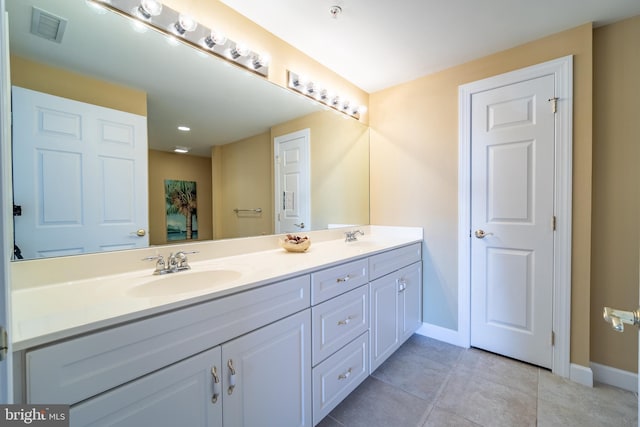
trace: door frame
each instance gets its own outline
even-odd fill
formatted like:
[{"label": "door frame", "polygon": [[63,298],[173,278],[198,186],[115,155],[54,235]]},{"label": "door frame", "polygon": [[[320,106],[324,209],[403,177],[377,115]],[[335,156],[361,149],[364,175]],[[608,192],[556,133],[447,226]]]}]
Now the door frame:
[{"label": "door frame", "polygon": [[13,200],[12,185],[11,134],[10,80],[8,29],[8,18],[4,0],[0,0],[0,32],[3,36],[0,45],[0,69],[2,73],[0,80],[0,186],[2,190],[0,201],[0,325],[6,328],[8,335],[8,350],[7,357],[4,361],[0,361],[0,404],[13,403],[13,376],[11,334],[10,258],[13,253],[13,218],[8,212],[12,212]]},{"label": "door frame", "polygon": [[573,78],[573,55],[564,57],[485,79],[459,86],[459,142],[458,187],[458,332],[459,345],[470,347],[471,275],[471,130],[471,96],[476,93],[550,74],[554,75],[558,108],[555,118],[554,214],[556,219],[556,231],[554,235],[553,298],[553,319],[552,326],[555,337],[555,344],[553,348],[552,369],[553,373],[563,377],[570,377],[571,272],[572,180],[572,128]]}]

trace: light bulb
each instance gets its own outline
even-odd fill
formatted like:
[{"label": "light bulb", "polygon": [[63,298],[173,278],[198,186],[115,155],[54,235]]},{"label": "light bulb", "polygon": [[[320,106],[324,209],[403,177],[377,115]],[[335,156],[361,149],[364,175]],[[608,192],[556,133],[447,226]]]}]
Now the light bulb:
[{"label": "light bulb", "polygon": [[220,32],[212,31],[208,36],[204,38],[203,42],[209,49],[213,49],[215,45],[222,45],[226,43],[227,39],[227,38],[224,34]]},{"label": "light bulb", "polygon": [[311,95],[315,93],[315,86],[314,82],[310,81],[306,83],[306,93]]},{"label": "light bulb", "polygon": [[245,45],[241,43],[237,43],[229,52],[230,55],[234,60],[240,58],[238,57],[246,56],[249,52],[249,48]]},{"label": "light bulb", "polygon": [[187,32],[193,31],[197,28],[198,24],[196,20],[187,15],[181,14],[180,13],[178,21],[174,25],[176,31],[179,35],[183,35]]},{"label": "light bulb", "polygon": [[270,59],[269,55],[265,54],[256,54],[253,58],[253,59],[252,63],[255,69],[257,69],[263,67],[268,66]]},{"label": "light bulb", "polygon": [[145,19],[151,19],[152,16],[157,16],[161,14],[163,6],[159,1],[155,0],[141,0],[138,10],[139,14]]}]

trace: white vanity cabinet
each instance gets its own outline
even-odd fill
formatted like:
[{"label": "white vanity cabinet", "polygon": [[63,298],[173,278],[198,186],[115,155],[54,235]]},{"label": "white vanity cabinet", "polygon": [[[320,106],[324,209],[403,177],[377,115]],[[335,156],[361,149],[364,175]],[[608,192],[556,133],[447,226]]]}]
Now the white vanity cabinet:
[{"label": "white vanity cabinet", "polygon": [[283,426],[311,426],[311,372],[308,359],[310,348],[310,310],[303,311],[182,361],[72,407],[70,413],[71,426],[104,426],[135,427],[148,425],[165,426],[260,426],[264,425]]},{"label": "white vanity cabinet", "polygon": [[[261,425],[267,419],[271,425],[309,426],[311,422],[311,356],[310,277],[306,275],[138,321],[25,352],[27,403],[70,403],[72,426],[99,425],[137,426],[144,425],[247,425]],[[219,385],[221,391],[216,403],[211,400]],[[220,382],[216,384],[212,370],[214,366]]]},{"label": "white vanity cabinet", "polygon": [[413,245],[376,255],[369,258],[370,272],[377,272],[380,277],[376,278],[370,282],[370,311],[371,315],[370,346],[370,372],[374,371],[421,326],[422,286],[421,248],[419,243]]},{"label": "white vanity cabinet", "polygon": [[21,350],[18,356],[24,367],[24,376],[19,377],[17,388],[21,403],[42,404],[69,404],[71,426],[116,426],[123,427],[147,425],[198,426],[312,426],[317,424],[360,384],[421,325],[421,243],[411,243],[367,256],[363,254],[300,271],[300,276],[265,284],[195,304],[138,317],[122,319],[121,323],[107,327],[81,330],[76,336]]}]

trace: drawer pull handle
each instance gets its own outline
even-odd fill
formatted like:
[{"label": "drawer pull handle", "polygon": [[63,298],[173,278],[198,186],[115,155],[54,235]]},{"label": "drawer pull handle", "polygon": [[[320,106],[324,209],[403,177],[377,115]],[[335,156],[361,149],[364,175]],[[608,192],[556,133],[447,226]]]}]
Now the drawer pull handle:
[{"label": "drawer pull handle", "polygon": [[228,393],[230,396],[233,392],[236,384],[236,372],[234,366],[233,368],[233,363],[232,359],[229,359],[228,363],[229,373],[230,371],[229,382]]},{"label": "drawer pull handle", "polygon": [[344,380],[348,378],[351,374],[352,372],[352,368],[349,368],[346,372],[339,375],[338,376],[338,380]]},{"label": "drawer pull handle", "polygon": [[337,283],[343,283],[348,281],[352,278],[350,274],[347,274],[346,276],[339,278],[336,279]]},{"label": "drawer pull handle", "polygon": [[213,389],[212,402],[214,405],[217,401],[221,392],[221,387],[219,375],[218,375],[216,366],[213,366],[211,370],[212,375],[213,379]]},{"label": "drawer pull handle", "polygon": [[355,316],[349,315],[348,317],[342,320],[340,320],[336,323],[339,325],[346,325],[352,320],[356,317]]}]

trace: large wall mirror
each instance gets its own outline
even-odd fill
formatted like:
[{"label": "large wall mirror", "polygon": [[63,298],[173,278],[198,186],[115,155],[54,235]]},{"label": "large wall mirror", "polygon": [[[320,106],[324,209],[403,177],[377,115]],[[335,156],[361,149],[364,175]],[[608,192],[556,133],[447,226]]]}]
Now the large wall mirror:
[{"label": "large wall mirror", "polygon": [[[172,243],[168,231],[172,228],[167,215],[167,182],[196,182],[197,206],[193,234],[197,241],[271,234],[275,232],[279,199],[275,193],[277,168],[274,157],[274,143],[279,137],[306,129],[310,131],[310,183],[311,217],[308,229],[322,229],[335,225],[369,223],[369,128],[356,120],[346,117],[274,84],[263,78],[148,29],[137,28],[126,18],[88,5],[84,0],[6,0],[9,21],[12,86],[146,117],[148,180],[141,191],[148,205],[146,238],[151,246]],[[15,243],[19,249],[22,242],[42,238],[37,223],[32,235],[16,229]],[[45,37],[33,34],[34,7],[45,12],[38,22]],[[23,220],[28,210],[42,208],[19,201],[23,215],[16,217],[15,222]],[[172,151],[175,146],[189,147],[191,152],[183,156]],[[48,179],[48,184],[63,187],[69,184],[60,179]],[[14,199],[19,200],[24,191],[14,184]],[[136,238],[137,224],[130,224],[132,240]],[[21,170],[14,160],[14,182]],[[177,129],[180,125],[190,127],[189,133]],[[38,253],[24,258],[37,258],[47,256]],[[58,30],[63,30],[60,40],[54,40]],[[50,256],[73,255],[55,251]],[[118,203],[111,203],[111,209],[115,211]],[[16,127],[14,119],[14,153]],[[80,248],[77,253],[89,252]]]}]

